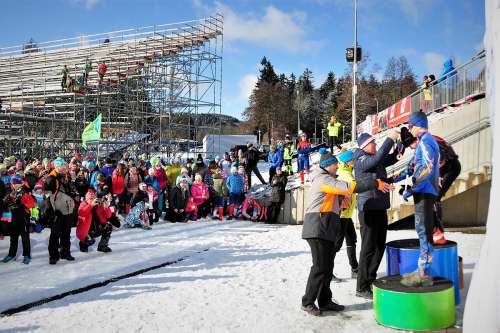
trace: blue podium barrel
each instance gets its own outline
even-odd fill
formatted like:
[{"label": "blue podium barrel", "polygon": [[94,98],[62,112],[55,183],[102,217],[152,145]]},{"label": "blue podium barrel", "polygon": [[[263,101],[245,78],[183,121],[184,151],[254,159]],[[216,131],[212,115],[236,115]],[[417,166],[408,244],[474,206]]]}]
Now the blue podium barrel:
[{"label": "blue podium barrel", "polygon": [[[403,239],[389,242],[386,245],[387,275],[403,275],[418,270],[419,244],[418,239]],[[432,262],[430,268],[429,275],[436,277],[443,277],[453,282],[455,299],[455,305],[460,303],[459,275],[458,268],[458,258],[457,243],[452,241],[448,241],[442,245],[435,245],[434,249]]]}]

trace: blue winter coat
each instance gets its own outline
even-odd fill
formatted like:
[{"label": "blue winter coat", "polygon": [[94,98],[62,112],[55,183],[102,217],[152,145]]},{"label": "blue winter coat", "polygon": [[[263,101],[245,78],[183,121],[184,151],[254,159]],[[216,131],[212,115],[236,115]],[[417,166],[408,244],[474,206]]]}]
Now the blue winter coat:
[{"label": "blue winter coat", "polygon": [[[398,151],[396,149],[391,155],[389,153],[395,142],[390,138],[386,138],[386,139],[376,154],[372,155],[367,154],[361,149],[356,149],[354,152],[354,162],[355,178],[357,182],[379,179],[387,179],[386,167],[395,164],[397,160]],[[358,193],[357,198],[357,207],[358,211],[377,210],[387,210],[390,206],[390,197],[388,193],[384,193],[376,189],[369,191]]]},{"label": "blue winter coat", "polygon": [[431,134],[426,132],[421,135],[415,153],[414,162],[415,160],[415,169],[412,177],[414,185],[412,189],[414,193],[425,193],[435,195],[437,196],[439,192],[439,164],[440,158],[439,145]]},{"label": "blue winter coat", "polygon": [[282,152],[278,149],[276,149],[274,153],[270,151],[268,157],[268,162],[272,164],[270,165],[276,169],[279,168],[281,168],[283,160],[282,159]]},{"label": "blue winter coat", "polygon": [[242,177],[238,174],[232,174],[227,178],[226,183],[226,185],[228,189],[229,193],[233,193],[238,194],[242,193],[244,188],[244,181]]}]

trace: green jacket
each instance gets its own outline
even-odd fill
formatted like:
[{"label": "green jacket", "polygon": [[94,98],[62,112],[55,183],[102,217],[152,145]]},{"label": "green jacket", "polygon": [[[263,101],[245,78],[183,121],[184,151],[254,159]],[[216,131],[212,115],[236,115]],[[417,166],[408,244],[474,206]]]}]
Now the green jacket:
[{"label": "green jacket", "polygon": [[284,145],[283,152],[283,159],[286,160],[292,160],[292,158],[296,151],[296,147],[294,142],[288,142]]},{"label": "green jacket", "polygon": [[339,132],[342,125],[341,123],[337,122],[333,124],[330,122],[329,122],[327,127],[328,131],[328,135],[330,136],[337,137],[339,136]]},{"label": "green jacket", "polygon": [[167,176],[168,178],[169,186],[172,187],[176,186],[176,180],[177,178],[180,174],[181,169],[179,165],[173,164],[174,165],[170,165],[164,168]]},{"label": "green jacket", "polygon": [[[353,168],[341,162],[339,162],[339,166],[337,171],[338,179],[350,183],[355,180],[354,179],[353,172]],[[343,218],[351,218],[355,207],[356,207],[356,194],[352,193],[354,194],[351,194],[351,202],[348,208],[341,211],[340,217]]]},{"label": "green jacket", "polygon": [[214,191],[220,196],[222,197],[226,197],[229,195],[225,180],[220,174],[214,174],[213,177],[214,186],[213,187]]}]

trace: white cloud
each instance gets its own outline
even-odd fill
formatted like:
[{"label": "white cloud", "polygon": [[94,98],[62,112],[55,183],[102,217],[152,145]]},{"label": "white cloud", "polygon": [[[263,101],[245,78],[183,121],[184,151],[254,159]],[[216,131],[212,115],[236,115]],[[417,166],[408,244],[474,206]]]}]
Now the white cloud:
[{"label": "white cloud", "polygon": [[90,10],[94,8],[101,0],[70,0],[70,3],[77,5],[83,4],[85,6],[86,10]]},{"label": "white cloud", "polygon": [[446,58],[442,55],[435,53],[431,52],[428,52],[424,53],[423,58],[424,64],[428,74],[432,74],[436,75],[436,78],[441,73],[443,65],[443,63]]},{"label": "white cloud", "polygon": [[241,41],[253,44],[258,46],[282,50],[293,53],[312,53],[316,52],[325,45],[325,41],[310,40],[305,29],[307,22],[307,14],[299,11],[286,12],[279,9],[272,5],[265,8],[263,15],[251,14],[240,14],[227,5],[221,2],[214,2],[215,9],[211,10],[202,0],[192,0],[193,7],[205,14],[216,12],[223,14],[224,18],[224,34],[225,42]]},{"label": "white cloud", "polygon": [[242,101],[248,101],[248,99],[253,91],[257,82],[257,76],[253,74],[247,74],[240,79],[239,84],[239,99]]},{"label": "white cloud", "polygon": [[407,57],[412,56],[416,54],[417,54],[417,50],[414,48],[402,48],[404,49],[400,49],[399,52],[400,54]]}]

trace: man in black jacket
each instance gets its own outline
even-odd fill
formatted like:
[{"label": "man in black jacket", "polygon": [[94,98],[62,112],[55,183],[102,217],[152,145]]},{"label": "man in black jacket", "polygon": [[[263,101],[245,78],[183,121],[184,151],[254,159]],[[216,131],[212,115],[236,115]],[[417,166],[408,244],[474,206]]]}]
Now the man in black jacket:
[{"label": "man in black jacket", "polygon": [[245,152],[245,156],[247,163],[245,169],[247,175],[249,186],[250,188],[251,186],[251,179],[252,171],[254,172],[261,182],[262,184],[266,184],[266,183],[257,167],[257,163],[258,163],[260,157],[259,155],[259,151],[254,147],[252,143],[248,143],[247,148],[248,146],[248,150]]},{"label": "man in black jacket", "polygon": [[[387,210],[390,206],[390,201],[389,194],[376,190],[365,191],[358,194],[357,198],[358,220],[359,218],[361,238],[362,239],[356,292],[356,296],[370,299],[372,298],[371,284],[376,278],[376,274],[383,256],[385,248],[388,221]],[[372,179],[387,179],[386,167],[396,163],[399,152],[396,148],[393,153],[389,154],[399,136],[398,132],[393,130],[384,142],[378,151],[375,142],[375,138],[367,133],[363,133],[358,137],[357,141],[359,149],[354,152],[354,160],[355,176],[356,182],[365,181]]]}]

